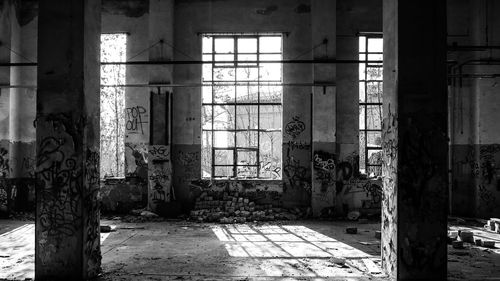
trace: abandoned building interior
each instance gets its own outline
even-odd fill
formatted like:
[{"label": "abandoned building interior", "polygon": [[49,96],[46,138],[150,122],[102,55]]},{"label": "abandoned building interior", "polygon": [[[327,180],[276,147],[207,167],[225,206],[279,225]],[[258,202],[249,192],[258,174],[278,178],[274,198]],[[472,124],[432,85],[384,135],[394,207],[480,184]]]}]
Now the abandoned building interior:
[{"label": "abandoned building interior", "polygon": [[403,1],[382,0],[0,0],[0,280],[500,280],[500,166],[500,71],[500,0]]}]

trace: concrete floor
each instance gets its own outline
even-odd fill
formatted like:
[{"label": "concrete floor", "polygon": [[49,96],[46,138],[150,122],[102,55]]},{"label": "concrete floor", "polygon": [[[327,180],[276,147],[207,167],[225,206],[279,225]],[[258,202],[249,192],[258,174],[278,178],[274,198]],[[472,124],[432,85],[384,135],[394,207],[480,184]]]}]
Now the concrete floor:
[{"label": "concrete floor", "polygon": [[[117,220],[102,220],[101,225],[116,225],[116,231],[102,234],[103,273],[97,280],[360,280],[388,280],[380,271],[380,241],[373,236],[378,224],[354,224],[346,222],[300,221],[279,223],[226,225],[216,224],[202,224],[186,222],[161,222],[127,223]],[[0,220],[0,278],[23,280],[27,278],[33,278],[34,230],[34,223],[8,220]],[[462,250],[455,250],[449,247],[449,280],[500,280],[500,249],[487,250],[483,248],[473,247]],[[473,228],[477,236],[486,235],[500,243],[500,235],[487,233],[481,229]],[[358,227],[358,234],[352,235],[345,233],[345,227],[352,225]]]}]

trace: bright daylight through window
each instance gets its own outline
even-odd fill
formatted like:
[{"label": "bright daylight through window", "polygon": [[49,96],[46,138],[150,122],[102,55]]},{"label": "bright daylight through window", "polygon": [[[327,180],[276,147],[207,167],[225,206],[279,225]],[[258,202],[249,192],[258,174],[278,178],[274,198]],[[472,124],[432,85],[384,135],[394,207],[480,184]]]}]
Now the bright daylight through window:
[{"label": "bright daylight through window", "polygon": [[383,40],[380,35],[367,35],[359,37],[359,60],[364,62],[359,63],[359,142],[360,164],[360,172],[371,177],[381,176],[381,166],[382,162],[381,141],[382,115],[383,74],[383,63],[372,63],[368,61],[382,61],[383,57]]},{"label": "bright daylight through window", "polygon": [[[126,65],[101,65],[101,71],[100,120],[100,161],[101,165],[100,172],[101,178],[112,177],[124,177],[125,170],[124,163],[125,151],[124,153],[125,119],[125,88],[115,86],[125,84],[126,72]],[[126,42],[127,38],[125,33],[117,33],[113,34],[101,34],[101,62],[122,62],[126,61]]]},{"label": "bright daylight through window", "polygon": [[211,62],[203,64],[202,115],[202,178],[271,179],[281,179],[282,132],[282,64],[278,61],[282,60],[282,34],[204,34],[202,39],[203,51],[203,60]]}]

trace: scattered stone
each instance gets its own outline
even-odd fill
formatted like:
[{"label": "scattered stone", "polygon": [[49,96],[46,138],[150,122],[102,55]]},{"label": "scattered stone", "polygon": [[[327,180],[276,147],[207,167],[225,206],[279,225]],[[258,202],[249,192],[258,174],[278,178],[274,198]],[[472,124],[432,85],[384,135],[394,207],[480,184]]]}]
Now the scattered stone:
[{"label": "scattered stone", "polygon": [[344,267],[346,262],[346,260],[342,258],[337,258],[333,257],[329,259],[329,262],[333,263],[341,267]]},{"label": "scattered stone", "polygon": [[142,211],[140,215],[144,217],[158,217],[158,215],[150,211]]},{"label": "scattered stone", "polygon": [[349,227],[347,228],[346,229],[346,233],[349,234],[357,234],[357,228],[355,227]]},{"label": "scattered stone", "polygon": [[106,225],[100,225],[100,232],[103,233],[108,233],[114,231],[115,231],[115,227],[114,226]]},{"label": "scattered stone", "polygon": [[488,248],[495,248],[495,242],[493,241],[487,240],[486,242],[486,240],[482,242],[483,246],[483,247]]},{"label": "scattered stone", "polygon": [[348,213],[347,218],[352,221],[358,220],[360,216],[360,212],[356,211],[352,211]]},{"label": "scattered stone", "polygon": [[453,248],[456,249],[464,249],[464,246],[463,241],[453,241],[452,244]]},{"label": "scattered stone", "polygon": [[470,243],[474,244],[474,237],[473,232],[469,231],[461,231],[459,234],[461,241]]}]

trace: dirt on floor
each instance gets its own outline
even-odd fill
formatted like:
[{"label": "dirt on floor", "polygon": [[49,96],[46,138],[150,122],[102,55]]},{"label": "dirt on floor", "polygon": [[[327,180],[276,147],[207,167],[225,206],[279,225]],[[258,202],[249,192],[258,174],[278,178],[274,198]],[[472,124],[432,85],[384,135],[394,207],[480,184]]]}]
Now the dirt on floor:
[{"label": "dirt on floor", "polygon": [[[380,240],[376,232],[381,229],[379,222],[325,221],[312,220],[302,221],[282,221],[234,224],[199,223],[182,220],[168,220],[160,218],[143,216],[111,216],[101,221],[101,226],[109,226],[101,232],[102,274],[95,280],[370,280],[387,280],[380,267]],[[22,280],[33,277],[34,261],[34,225],[32,221],[0,220],[0,280]],[[483,247],[465,243],[464,249],[455,249],[449,244],[448,267],[448,280],[496,280],[500,275],[500,249]],[[450,231],[472,231],[475,237],[500,242],[500,235],[484,229],[481,225],[461,221],[450,223]],[[356,228],[356,234],[346,234],[346,228]]]}]

